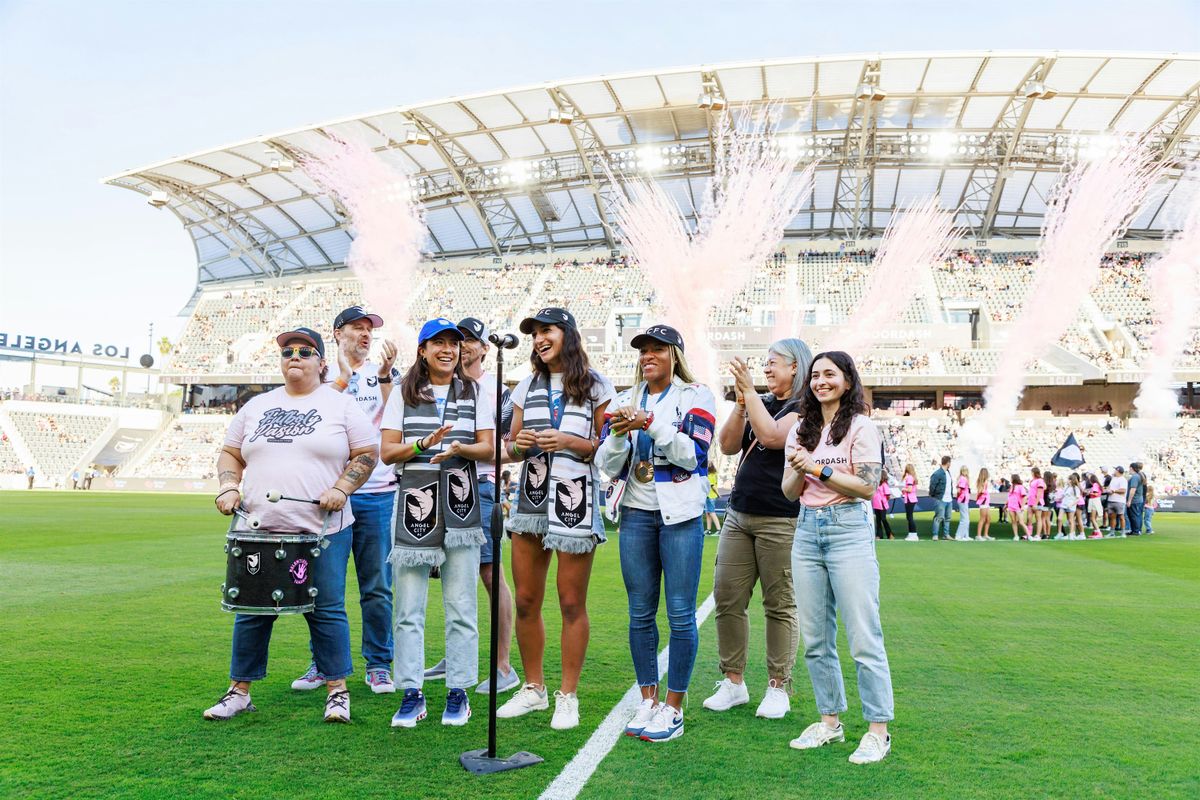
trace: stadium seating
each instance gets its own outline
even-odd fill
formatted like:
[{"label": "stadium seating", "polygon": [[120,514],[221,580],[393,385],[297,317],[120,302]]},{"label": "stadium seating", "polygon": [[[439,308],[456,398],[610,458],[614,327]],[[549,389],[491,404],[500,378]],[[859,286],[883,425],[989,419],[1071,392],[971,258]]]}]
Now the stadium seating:
[{"label": "stadium seating", "polygon": [[23,473],[28,465],[23,464],[17,456],[7,435],[0,434],[0,474],[17,473]]},{"label": "stadium seating", "polygon": [[62,476],[74,468],[113,420],[108,416],[97,416],[62,412],[44,413],[10,410],[9,416],[17,428],[19,434],[35,457],[39,475]]},{"label": "stadium seating", "polygon": [[153,447],[152,455],[127,474],[131,477],[174,478],[199,478],[206,479],[215,477],[216,459],[233,415],[213,414],[209,415],[182,415],[170,423],[160,439]]}]

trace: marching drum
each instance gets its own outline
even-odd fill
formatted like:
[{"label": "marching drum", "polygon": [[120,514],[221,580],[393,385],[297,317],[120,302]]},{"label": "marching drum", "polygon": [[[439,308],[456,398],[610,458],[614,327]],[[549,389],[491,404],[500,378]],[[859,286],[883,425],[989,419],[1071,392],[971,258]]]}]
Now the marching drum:
[{"label": "marching drum", "polygon": [[226,538],[227,569],[225,582],[222,586],[222,610],[245,614],[300,614],[314,611],[317,589],[313,584],[314,561],[321,555],[322,534],[294,533],[277,533],[263,530],[245,531],[230,531]]}]

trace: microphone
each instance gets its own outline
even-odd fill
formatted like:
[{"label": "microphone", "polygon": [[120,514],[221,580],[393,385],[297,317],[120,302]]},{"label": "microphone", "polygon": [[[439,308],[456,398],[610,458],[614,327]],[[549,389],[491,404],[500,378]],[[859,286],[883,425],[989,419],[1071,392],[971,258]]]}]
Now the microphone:
[{"label": "microphone", "polygon": [[501,335],[496,333],[491,333],[488,338],[490,342],[499,348],[506,349],[512,349],[517,347],[519,340],[515,335],[510,333]]}]

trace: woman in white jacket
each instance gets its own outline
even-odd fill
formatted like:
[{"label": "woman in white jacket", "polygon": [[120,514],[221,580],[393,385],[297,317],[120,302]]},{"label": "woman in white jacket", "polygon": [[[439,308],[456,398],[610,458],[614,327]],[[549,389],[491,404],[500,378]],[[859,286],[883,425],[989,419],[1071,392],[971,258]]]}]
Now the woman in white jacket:
[{"label": "woman in white jacket", "polygon": [[[708,387],[695,383],[685,360],[683,339],[675,329],[661,325],[651,327],[630,342],[639,352],[634,387],[617,398],[615,411],[607,416],[598,455],[602,471],[613,478],[606,493],[606,513],[615,520],[620,515],[619,544],[622,573],[629,601],[629,636],[632,659],[643,699],[625,732],[646,741],[667,741],[683,734],[683,703],[695,661],[698,639],[695,615],[704,539],[702,521],[708,488],[707,463],[715,426],[715,399]],[[656,620],[661,585],[664,584],[670,633],[670,649],[666,699],[660,702],[657,665],[658,631]]]}]

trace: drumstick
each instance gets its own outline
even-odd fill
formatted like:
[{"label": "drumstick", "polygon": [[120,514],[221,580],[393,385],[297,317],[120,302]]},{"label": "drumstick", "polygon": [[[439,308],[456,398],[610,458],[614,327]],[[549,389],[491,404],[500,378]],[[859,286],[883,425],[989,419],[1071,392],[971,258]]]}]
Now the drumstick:
[{"label": "drumstick", "polygon": [[244,508],[239,505],[234,508],[234,514],[246,520],[247,523],[252,530],[258,530],[261,526],[261,519],[256,515],[248,514]]},{"label": "drumstick", "polygon": [[283,500],[306,503],[316,505],[320,504],[320,500],[311,499],[297,498],[283,495],[277,491],[267,491],[267,500],[272,503],[276,503]]}]

